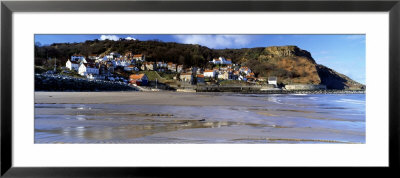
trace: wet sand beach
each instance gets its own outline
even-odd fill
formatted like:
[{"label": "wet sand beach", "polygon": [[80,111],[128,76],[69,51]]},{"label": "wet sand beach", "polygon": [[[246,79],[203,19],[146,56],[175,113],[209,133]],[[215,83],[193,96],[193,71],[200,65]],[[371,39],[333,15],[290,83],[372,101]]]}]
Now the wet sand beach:
[{"label": "wet sand beach", "polygon": [[322,95],[296,95],[286,94],[280,95],[221,93],[190,93],[168,92],[35,92],[35,143],[365,143],[365,94],[341,95],[330,94]]},{"label": "wet sand beach", "polygon": [[75,104],[131,104],[154,105],[177,105],[181,106],[190,105],[197,106],[210,105],[212,102],[212,105],[236,105],[247,104],[245,103],[233,103],[229,98],[221,97],[216,94],[198,93],[191,93],[169,92],[35,92],[35,103]]}]

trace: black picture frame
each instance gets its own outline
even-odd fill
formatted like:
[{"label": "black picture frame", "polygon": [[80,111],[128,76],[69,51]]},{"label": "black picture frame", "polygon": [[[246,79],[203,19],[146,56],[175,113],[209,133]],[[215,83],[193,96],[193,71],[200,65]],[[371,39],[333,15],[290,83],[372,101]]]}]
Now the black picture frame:
[{"label": "black picture frame", "polygon": [[[12,162],[12,75],[11,67],[12,63],[12,20],[13,12],[89,12],[154,11],[166,12],[175,11],[183,12],[188,11],[218,11],[233,12],[237,11],[248,12],[261,12],[268,11],[279,12],[283,11],[296,12],[389,12],[389,18],[389,122],[389,167],[371,168],[354,168],[356,172],[363,171],[364,173],[377,170],[382,171],[396,171],[399,167],[399,120],[400,116],[399,107],[400,95],[399,84],[400,78],[397,73],[400,69],[400,0],[382,1],[373,0],[357,1],[335,1],[329,0],[305,1],[288,1],[264,0],[262,1],[1,1],[1,99],[1,175],[7,177],[116,177],[171,176],[175,177],[182,174],[181,169],[175,168],[153,168],[105,167],[98,168],[94,167],[42,168],[29,168],[13,167]],[[191,171],[197,175],[207,175],[214,171],[218,173],[230,172],[230,174],[243,173],[248,176],[250,170],[252,174],[266,174],[265,169],[271,168],[252,168],[245,171],[241,168],[222,168],[218,169],[212,168],[188,168],[184,171]],[[300,173],[312,173],[310,169],[291,168]],[[333,171],[329,168],[317,168],[323,169],[335,176],[341,173]],[[287,170],[277,170],[285,172]],[[276,167],[273,169],[282,169]],[[351,171],[352,169],[344,168]]]}]

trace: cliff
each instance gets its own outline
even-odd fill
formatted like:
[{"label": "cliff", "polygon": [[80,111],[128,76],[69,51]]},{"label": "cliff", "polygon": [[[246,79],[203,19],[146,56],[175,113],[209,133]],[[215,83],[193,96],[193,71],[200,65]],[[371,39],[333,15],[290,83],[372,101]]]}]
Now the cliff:
[{"label": "cliff", "polygon": [[326,88],[335,89],[339,89],[344,90],[342,89],[359,90],[363,90],[365,89],[365,85],[359,83],[353,80],[345,75],[339,73],[325,66],[321,65],[316,65],[319,77],[321,78],[321,84],[325,85],[328,87]]}]

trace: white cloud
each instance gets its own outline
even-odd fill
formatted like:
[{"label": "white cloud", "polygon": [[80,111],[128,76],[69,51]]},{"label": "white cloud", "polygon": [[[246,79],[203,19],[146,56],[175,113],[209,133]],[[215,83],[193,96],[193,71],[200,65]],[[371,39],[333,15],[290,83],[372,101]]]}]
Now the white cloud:
[{"label": "white cloud", "polygon": [[135,38],[131,37],[130,38],[129,36],[124,39],[128,40],[137,40]]},{"label": "white cloud", "polygon": [[101,35],[99,40],[104,40],[108,39],[109,40],[118,41],[120,38],[118,36],[114,35]]},{"label": "white cloud", "polygon": [[243,47],[248,44],[250,43],[250,36],[246,35],[175,35],[174,37],[179,41],[177,42],[188,44],[197,44],[209,47],[210,48],[226,48],[239,47]]}]

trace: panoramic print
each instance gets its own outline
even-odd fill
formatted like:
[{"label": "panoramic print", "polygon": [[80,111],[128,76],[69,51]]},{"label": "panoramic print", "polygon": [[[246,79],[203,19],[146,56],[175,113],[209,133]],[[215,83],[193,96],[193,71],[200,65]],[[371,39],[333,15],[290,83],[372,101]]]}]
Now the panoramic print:
[{"label": "panoramic print", "polygon": [[151,144],[289,144],[366,144],[366,107],[365,35],[360,34],[342,35],[280,35],[169,34],[73,34],[36,34],[35,38],[34,51],[34,81],[35,85],[34,142],[38,144],[67,144],[71,143],[94,144]]}]

